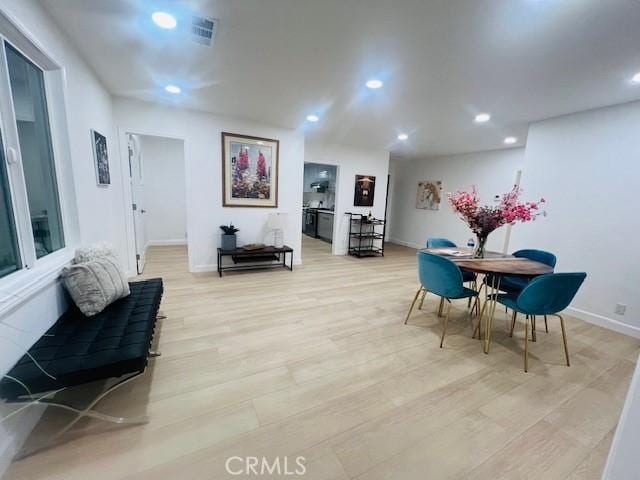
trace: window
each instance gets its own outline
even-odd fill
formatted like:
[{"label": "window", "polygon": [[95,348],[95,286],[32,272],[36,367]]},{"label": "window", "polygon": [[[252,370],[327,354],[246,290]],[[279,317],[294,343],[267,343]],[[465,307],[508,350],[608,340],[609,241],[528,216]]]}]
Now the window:
[{"label": "window", "polygon": [[0,147],[0,278],[22,269],[32,267],[40,259],[65,247],[64,235],[47,102],[44,71],[0,36],[1,47],[0,54],[0,124],[4,142]]},{"label": "window", "polygon": [[9,184],[5,166],[4,149],[0,138],[0,278],[20,269],[20,260],[18,252],[17,236],[15,228],[11,198],[9,192]]},{"label": "window", "polygon": [[23,172],[26,186],[32,231],[35,247],[36,257],[40,258],[64,247],[64,243],[58,195],[45,93],[43,72],[9,45],[6,46],[6,53],[11,89],[18,132]]}]

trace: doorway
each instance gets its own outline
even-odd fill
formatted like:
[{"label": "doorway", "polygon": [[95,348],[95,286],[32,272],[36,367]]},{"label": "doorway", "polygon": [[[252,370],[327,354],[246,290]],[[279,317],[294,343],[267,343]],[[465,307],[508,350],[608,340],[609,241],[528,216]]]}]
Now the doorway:
[{"label": "doorway", "polygon": [[184,141],[179,139],[157,136],[132,133],[126,133],[129,165],[129,173],[135,249],[135,263],[138,275],[144,272],[149,251],[158,256],[168,255],[187,258],[186,170],[185,166]]},{"label": "doorway", "polygon": [[304,163],[303,188],[302,241],[303,258],[307,261],[320,257],[332,254],[336,225],[335,217],[336,191],[338,169],[336,165],[313,163]]}]

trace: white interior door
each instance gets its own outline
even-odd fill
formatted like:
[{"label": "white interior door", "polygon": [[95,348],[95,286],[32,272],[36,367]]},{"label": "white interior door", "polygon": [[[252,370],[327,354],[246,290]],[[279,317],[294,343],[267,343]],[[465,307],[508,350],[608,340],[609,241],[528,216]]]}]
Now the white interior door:
[{"label": "white interior door", "polygon": [[142,162],[142,154],[139,141],[135,136],[128,134],[129,165],[131,190],[132,194],[132,205],[134,221],[135,239],[137,268],[138,274],[142,274],[145,263],[146,242],[144,223],[144,198]]}]

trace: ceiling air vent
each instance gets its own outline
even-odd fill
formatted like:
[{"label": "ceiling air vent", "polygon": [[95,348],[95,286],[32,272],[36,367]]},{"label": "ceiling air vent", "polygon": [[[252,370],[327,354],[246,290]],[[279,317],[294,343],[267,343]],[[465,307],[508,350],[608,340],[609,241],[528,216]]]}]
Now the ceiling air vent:
[{"label": "ceiling air vent", "polygon": [[215,36],[218,20],[216,19],[205,17],[193,16],[191,31],[193,40],[203,45],[210,46]]}]

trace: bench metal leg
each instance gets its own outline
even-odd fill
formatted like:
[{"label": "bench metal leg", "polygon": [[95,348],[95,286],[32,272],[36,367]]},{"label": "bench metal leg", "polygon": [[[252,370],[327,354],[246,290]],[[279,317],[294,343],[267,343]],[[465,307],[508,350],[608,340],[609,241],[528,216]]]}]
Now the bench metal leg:
[{"label": "bench metal leg", "polygon": [[106,396],[115,390],[141,375],[143,372],[139,372],[120,380],[99,395],[85,408],[81,409],[45,398],[36,400],[28,399],[24,400],[34,404],[39,404],[47,406],[57,407],[78,414],[75,418],[51,437],[45,445],[37,449],[19,455],[15,459],[22,459],[49,448],[54,445],[54,442],[68,431],[81,419],[85,417],[94,418],[103,421],[118,424],[135,425],[149,423],[149,418],[145,415],[131,418],[111,416],[92,410],[95,405]]}]

